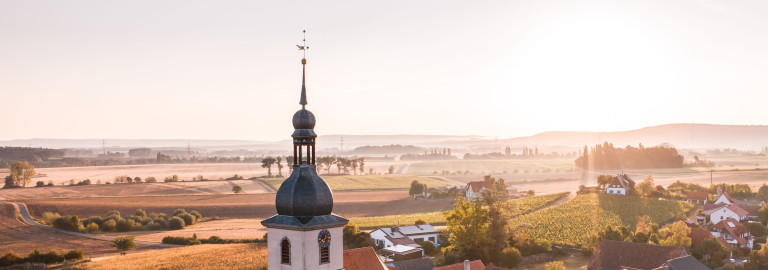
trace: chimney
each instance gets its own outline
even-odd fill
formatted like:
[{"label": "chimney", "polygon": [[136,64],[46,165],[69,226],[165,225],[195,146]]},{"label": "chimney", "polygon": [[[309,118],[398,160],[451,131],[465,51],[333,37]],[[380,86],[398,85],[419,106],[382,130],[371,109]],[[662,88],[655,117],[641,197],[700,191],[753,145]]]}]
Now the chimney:
[{"label": "chimney", "polygon": [[464,266],[463,269],[466,270],[470,270],[470,262],[469,260],[465,260],[464,262]]}]

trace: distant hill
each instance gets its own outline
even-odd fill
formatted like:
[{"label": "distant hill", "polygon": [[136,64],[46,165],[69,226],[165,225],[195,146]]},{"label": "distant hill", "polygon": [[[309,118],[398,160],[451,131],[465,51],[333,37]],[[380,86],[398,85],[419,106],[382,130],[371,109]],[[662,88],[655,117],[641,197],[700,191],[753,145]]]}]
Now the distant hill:
[{"label": "distant hill", "polygon": [[[668,124],[626,131],[608,132],[591,132],[555,131],[545,132],[530,136],[495,140],[481,136],[423,135],[320,135],[317,140],[319,150],[329,154],[339,153],[342,147],[342,136],[344,153],[350,154],[353,149],[364,146],[379,146],[397,144],[428,148],[433,147],[452,147],[458,155],[461,151],[474,152],[501,151],[507,146],[515,148],[535,146],[547,151],[576,151],[585,145],[592,145],[608,141],[619,147],[629,145],[636,146],[641,143],[647,146],[653,146],[668,142],[678,148],[691,149],[732,148],[742,150],[760,151],[768,145],[768,125],[724,125],[702,124]],[[209,151],[222,150],[253,150],[282,151],[290,148],[291,140],[272,141],[240,140],[193,140],[121,139],[106,139],[107,150],[112,151],[143,147],[185,149],[189,145],[193,148],[201,148]],[[40,147],[57,149],[70,148],[102,149],[102,139],[26,139],[23,140],[0,141],[0,146]]]},{"label": "distant hill", "polygon": [[513,138],[499,141],[502,143],[516,145],[550,145],[573,146],[593,145],[607,141],[613,143],[616,147],[630,145],[636,146],[641,143],[647,146],[653,146],[668,142],[678,148],[695,149],[730,148],[745,150],[760,150],[768,145],[768,126],[762,125],[749,126],[745,125],[682,124],[667,124],[626,131],[612,132],[570,132],[558,131],[546,132],[527,137]]}]

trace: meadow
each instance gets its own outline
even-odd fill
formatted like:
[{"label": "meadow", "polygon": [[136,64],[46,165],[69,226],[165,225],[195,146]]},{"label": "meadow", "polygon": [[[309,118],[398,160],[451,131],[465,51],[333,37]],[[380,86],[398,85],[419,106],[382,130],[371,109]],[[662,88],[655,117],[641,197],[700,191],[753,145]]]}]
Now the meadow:
[{"label": "meadow", "polygon": [[[223,245],[205,244],[155,251],[136,253],[130,252],[123,256],[116,256],[74,265],[71,269],[112,269],[116,270],[125,269],[267,269],[267,251],[266,244],[229,244]],[[228,254],[226,257],[221,254]]]},{"label": "meadow", "polygon": [[[428,188],[436,188],[448,185],[448,183],[430,178],[406,175],[344,175],[339,176],[323,176],[323,178],[334,192],[339,191],[368,190],[404,189],[409,189],[412,181],[416,180],[421,183],[426,184]],[[260,180],[277,190],[285,179],[283,178],[270,178]]]},{"label": "meadow", "polygon": [[661,225],[675,220],[678,216],[687,214],[693,206],[689,203],[677,201],[651,199],[632,196],[623,196],[603,194],[589,194],[585,195],[579,195],[570,201],[560,205],[511,219],[510,223],[511,227],[521,229],[535,239],[545,239],[555,244],[573,246],[588,244],[590,237],[608,225],[619,226],[629,225],[633,230],[637,222],[635,217],[647,215],[655,222]]},{"label": "meadow", "polygon": [[[446,220],[444,215],[444,211],[429,212],[410,214],[364,217],[358,217],[350,218],[351,222],[364,229],[370,229],[400,225],[410,225],[415,223],[415,221],[421,219],[432,225],[446,225]],[[566,192],[529,197],[512,200],[512,209],[510,209],[510,215],[515,216],[531,212],[563,198],[569,194]]]}]

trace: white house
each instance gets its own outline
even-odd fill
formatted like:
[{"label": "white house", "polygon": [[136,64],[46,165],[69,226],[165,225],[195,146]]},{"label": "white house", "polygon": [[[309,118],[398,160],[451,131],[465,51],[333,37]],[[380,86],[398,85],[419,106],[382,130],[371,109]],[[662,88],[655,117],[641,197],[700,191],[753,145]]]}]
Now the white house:
[{"label": "white house", "polygon": [[373,238],[376,245],[380,245],[385,248],[390,248],[399,245],[417,247],[421,247],[415,241],[420,240],[425,241],[429,241],[435,244],[439,244],[438,235],[438,231],[430,225],[413,225],[411,226],[403,226],[387,228],[380,228],[370,233],[371,238]]},{"label": "white house", "polygon": [[[728,205],[736,203],[736,200],[730,197],[728,193],[726,192],[722,193],[715,197],[713,205],[714,204],[724,204]],[[719,192],[719,188],[718,186],[718,190]]]},{"label": "white house", "polygon": [[466,187],[465,195],[469,200],[481,197],[481,194],[483,191],[493,189],[493,183],[482,181],[477,181],[473,182],[469,182]]},{"label": "white house", "polygon": [[745,210],[735,204],[720,204],[712,208],[703,211],[702,214],[705,216],[709,217],[709,222],[716,223],[730,218],[739,221],[743,221],[747,219],[749,213]]},{"label": "white house", "polygon": [[625,175],[623,172],[612,178],[614,179],[607,185],[606,190],[606,194],[611,194],[626,195],[633,191],[635,187],[635,183],[626,173]]},{"label": "white house", "polygon": [[687,193],[686,197],[686,201],[687,201],[694,204],[702,205],[706,205],[708,202],[708,196],[706,192],[694,192],[692,191]]},{"label": "white house", "polygon": [[728,247],[753,248],[754,236],[752,236],[747,228],[737,220],[728,218],[719,222],[712,228],[711,233],[716,239]]}]

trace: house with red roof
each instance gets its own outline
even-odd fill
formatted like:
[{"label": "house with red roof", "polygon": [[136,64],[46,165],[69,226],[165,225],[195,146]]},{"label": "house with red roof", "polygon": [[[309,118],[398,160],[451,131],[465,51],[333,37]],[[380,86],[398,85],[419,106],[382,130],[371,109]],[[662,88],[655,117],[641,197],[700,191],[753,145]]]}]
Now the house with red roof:
[{"label": "house with red roof", "polygon": [[745,248],[752,249],[753,247],[754,236],[751,235],[747,227],[735,219],[730,218],[721,221],[714,225],[711,232],[714,237],[718,239],[721,243],[726,243],[726,247],[739,248]]},{"label": "house with red roof", "polygon": [[491,190],[494,188],[493,183],[484,181],[476,181],[472,182],[469,182],[466,187],[465,194],[465,195],[469,200],[481,197],[481,193],[486,190]]},{"label": "house with red roof", "polygon": [[606,193],[609,194],[627,195],[634,191],[635,187],[635,182],[626,174],[622,172],[616,176],[614,176],[612,181],[606,186]]},{"label": "house with red roof", "polygon": [[739,221],[743,221],[747,219],[750,213],[736,204],[716,204],[709,207],[705,207],[702,213],[706,218],[704,221],[705,224],[709,222],[716,223],[731,218]]},{"label": "house with red roof", "polygon": [[670,260],[686,256],[688,255],[684,247],[664,246],[650,244],[626,242],[610,240],[602,240],[598,246],[587,268],[589,270],[616,269],[656,269],[661,267]]},{"label": "house with red roof", "polygon": [[443,266],[434,268],[433,270],[485,270],[486,268],[484,264],[483,264],[481,260],[476,260],[472,261],[466,260],[464,262],[460,263]]},{"label": "house with red roof", "polygon": [[701,205],[706,205],[708,201],[708,194],[705,192],[697,192],[691,191],[693,192],[688,192],[686,195],[686,201],[687,201],[694,204]]},{"label": "house with red roof", "polygon": [[388,269],[379,258],[376,253],[372,247],[364,247],[362,248],[352,249],[348,249],[343,251],[343,263],[344,269],[359,269],[382,270],[388,270]]}]

